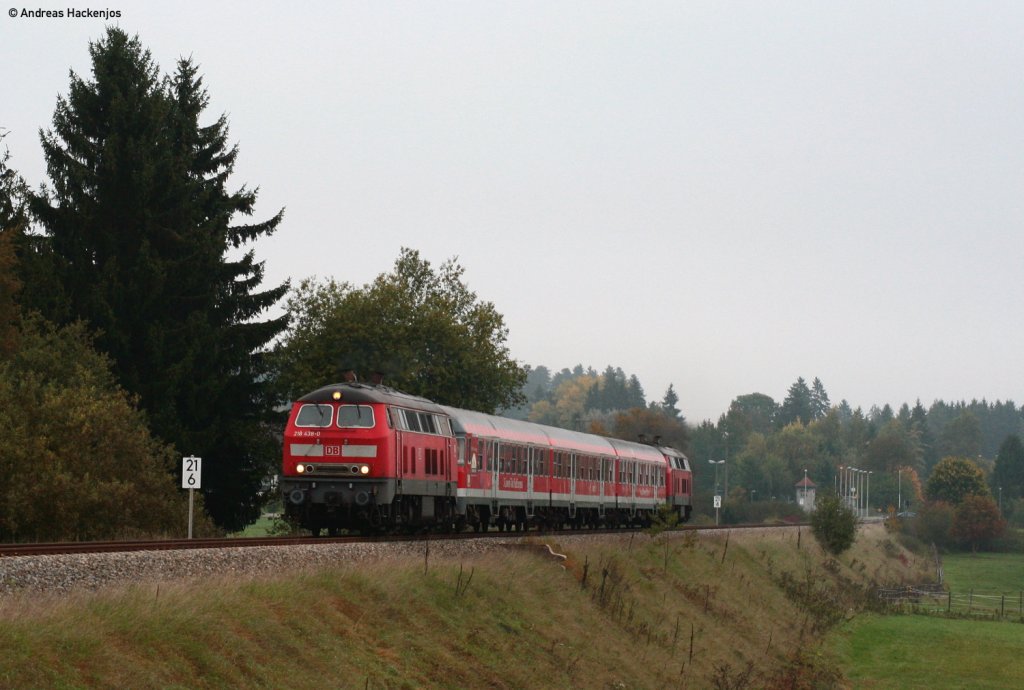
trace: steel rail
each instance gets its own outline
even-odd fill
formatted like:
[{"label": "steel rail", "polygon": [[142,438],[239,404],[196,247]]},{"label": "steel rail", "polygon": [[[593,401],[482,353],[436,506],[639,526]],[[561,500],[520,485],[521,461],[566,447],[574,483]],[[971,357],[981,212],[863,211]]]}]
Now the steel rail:
[{"label": "steel rail", "polygon": [[[323,537],[292,536],[274,537],[247,537],[146,540],[0,544],[0,558],[9,557],[167,550],[187,550],[221,548],[242,548],[264,546],[322,545],[329,544],[431,541],[488,538],[513,538],[602,535],[624,535],[644,531],[645,528],[628,529],[620,528],[584,529],[505,531],[491,530],[487,532],[435,533],[401,534]],[[721,531],[775,527],[806,527],[810,523],[787,523],[782,525],[756,524],[705,526],[688,525],[674,528],[669,532],[698,531]]]}]

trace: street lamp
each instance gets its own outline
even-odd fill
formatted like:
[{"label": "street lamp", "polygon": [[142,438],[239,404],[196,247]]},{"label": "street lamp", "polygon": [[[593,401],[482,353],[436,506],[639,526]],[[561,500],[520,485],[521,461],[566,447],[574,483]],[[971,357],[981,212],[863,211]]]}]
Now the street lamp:
[{"label": "street lamp", "polygon": [[715,466],[715,494],[719,494],[719,466],[725,463],[725,460],[719,460],[717,461],[708,459],[708,462]]},{"label": "street lamp", "polygon": [[855,510],[855,507],[857,499],[857,493],[856,478],[858,470],[852,466],[847,468],[847,498],[846,505],[851,510]]},{"label": "street lamp", "polygon": [[902,513],[901,485],[901,474],[902,468],[898,468],[898,494],[897,517],[901,511]]},{"label": "street lamp", "polygon": [[870,477],[873,471],[867,471],[867,489],[865,501],[865,517],[870,517]]},{"label": "street lamp", "polygon": [[806,491],[807,487],[807,470],[806,467],[804,470],[803,495],[801,503],[802,508],[807,511],[806,501],[807,493]]},{"label": "street lamp", "polygon": [[724,430],[723,434],[725,442],[725,459],[721,462],[725,463],[725,488],[724,495],[728,497],[728,465],[727,463],[729,451],[729,446],[728,442],[729,436],[729,432]]},{"label": "street lamp", "polygon": [[1000,485],[998,488],[998,506],[1000,514],[1001,514],[1002,510],[1001,505],[1001,496],[1002,488]]},{"label": "street lamp", "polygon": [[756,489],[751,489],[751,502],[752,504],[755,500]]}]

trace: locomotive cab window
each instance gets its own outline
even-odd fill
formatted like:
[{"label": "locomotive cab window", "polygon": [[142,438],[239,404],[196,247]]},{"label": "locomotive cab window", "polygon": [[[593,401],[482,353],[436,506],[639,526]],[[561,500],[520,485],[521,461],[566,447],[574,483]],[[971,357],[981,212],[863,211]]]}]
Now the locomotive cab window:
[{"label": "locomotive cab window", "polygon": [[332,420],[333,410],[332,406],[328,404],[305,404],[300,409],[295,421],[295,426],[300,427],[326,427],[330,426]]},{"label": "locomotive cab window", "polygon": [[363,405],[341,405],[338,410],[337,426],[341,428],[372,428],[374,425],[374,414],[371,407]]},{"label": "locomotive cab window", "polygon": [[405,429],[410,431],[419,432],[420,430],[418,415],[414,412],[402,409],[402,414]]},{"label": "locomotive cab window", "polygon": [[434,416],[428,413],[419,413],[420,425],[420,430],[425,433],[433,434],[437,434],[438,432],[436,428]]}]

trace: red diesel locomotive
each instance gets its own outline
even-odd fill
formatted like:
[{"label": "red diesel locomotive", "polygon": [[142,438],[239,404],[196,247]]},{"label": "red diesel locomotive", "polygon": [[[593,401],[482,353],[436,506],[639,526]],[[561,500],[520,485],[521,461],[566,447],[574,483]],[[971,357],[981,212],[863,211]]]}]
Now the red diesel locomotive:
[{"label": "red diesel locomotive", "polygon": [[662,505],[672,505],[685,521],[691,512],[692,475],[687,458],[675,449],[602,437],[445,406],[380,385],[340,383],[315,390],[294,403],[284,435],[284,456],[281,483],[287,517],[315,534],[343,529],[374,530],[436,526],[451,529],[526,529],[530,524],[546,527],[646,524]]}]

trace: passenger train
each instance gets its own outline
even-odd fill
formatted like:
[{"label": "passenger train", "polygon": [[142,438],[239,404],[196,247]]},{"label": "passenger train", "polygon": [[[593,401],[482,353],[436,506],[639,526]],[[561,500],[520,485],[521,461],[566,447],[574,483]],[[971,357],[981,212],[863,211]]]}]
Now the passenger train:
[{"label": "passenger train", "polygon": [[380,531],[409,528],[526,530],[530,525],[548,529],[649,524],[655,512],[668,505],[685,521],[690,516],[693,482],[689,459],[674,448],[615,439],[439,405],[385,386],[352,382],[324,386],[294,401],[285,432],[281,483],[287,519],[317,535],[341,530]]}]

